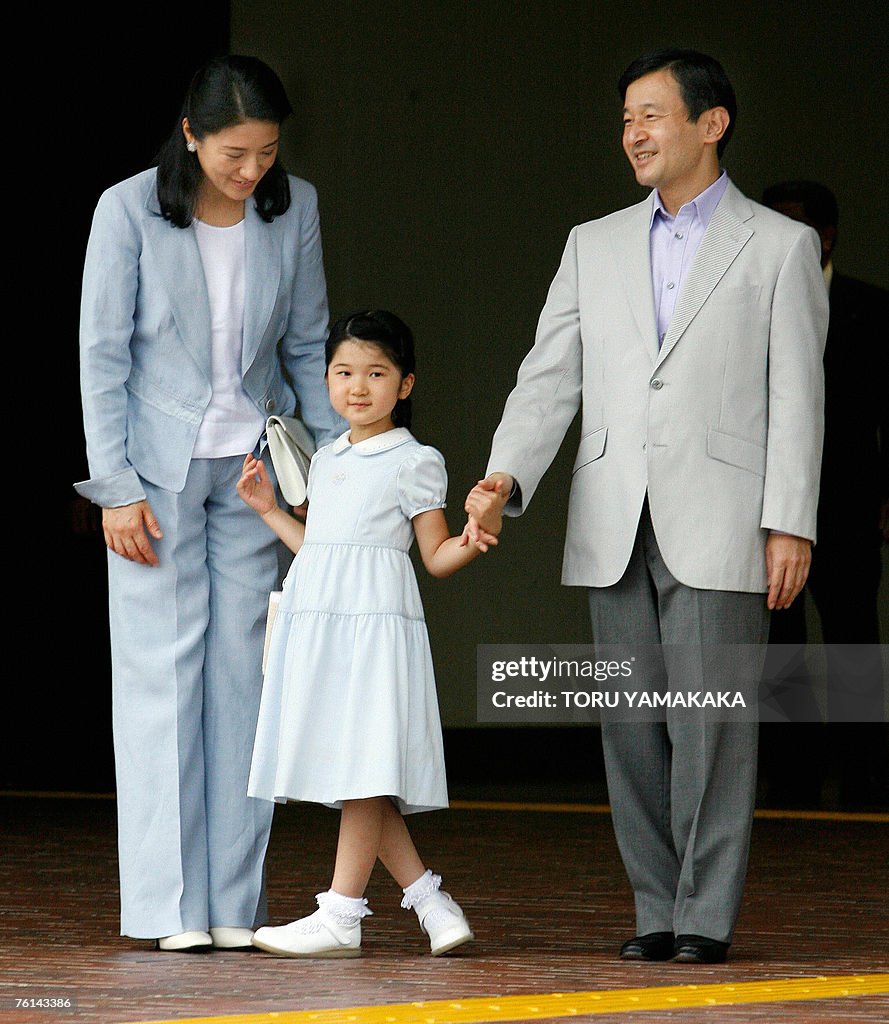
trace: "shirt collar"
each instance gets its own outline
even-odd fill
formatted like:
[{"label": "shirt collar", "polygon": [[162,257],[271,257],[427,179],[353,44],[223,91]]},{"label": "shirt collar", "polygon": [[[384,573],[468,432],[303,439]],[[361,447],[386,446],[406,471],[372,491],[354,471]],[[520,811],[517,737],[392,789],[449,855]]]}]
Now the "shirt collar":
[{"label": "shirt collar", "polygon": [[353,450],[356,454],[370,455],[391,449],[413,439],[413,435],[407,428],[399,427],[381,433],[353,444],[349,440],[350,430],[347,430],[332,443],[334,453],[338,454],[348,449]]},{"label": "shirt collar", "polygon": [[[676,216],[688,207],[692,206],[705,230],[718,204],[727,189],[729,180],[726,171],[722,170],[718,178],[705,190],[680,208]],[[653,198],[649,225],[651,229],[657,214],[668,220],[674,220],[663,205],[658,191],[654,189],[652,194]]]}]

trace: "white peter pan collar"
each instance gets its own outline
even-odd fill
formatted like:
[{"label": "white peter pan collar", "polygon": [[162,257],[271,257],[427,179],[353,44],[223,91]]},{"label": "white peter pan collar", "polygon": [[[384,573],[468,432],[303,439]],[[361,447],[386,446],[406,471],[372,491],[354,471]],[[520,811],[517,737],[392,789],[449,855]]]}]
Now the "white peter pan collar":
[{"label": "white peter pan collar", "polygon": [[400,427],[389,430],[353,444],[349,440],[350,430],[346,431],[332,443],[333,453],[338,454],[348,449],[353,450],[356,454],[370,455],[391,449],[413,439],[413,434],[406,428]]}]

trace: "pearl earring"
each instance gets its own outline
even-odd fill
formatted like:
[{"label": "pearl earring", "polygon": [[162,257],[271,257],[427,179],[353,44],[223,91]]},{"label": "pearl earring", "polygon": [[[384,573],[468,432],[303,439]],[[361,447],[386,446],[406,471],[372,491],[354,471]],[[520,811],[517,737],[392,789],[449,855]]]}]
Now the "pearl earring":
[{"label": "pearl earring", "polygon": [[186,147],[188,151],[192,153],[196,152],[197,148],[196,142],[192,140],[193,141],[188,141]]}]

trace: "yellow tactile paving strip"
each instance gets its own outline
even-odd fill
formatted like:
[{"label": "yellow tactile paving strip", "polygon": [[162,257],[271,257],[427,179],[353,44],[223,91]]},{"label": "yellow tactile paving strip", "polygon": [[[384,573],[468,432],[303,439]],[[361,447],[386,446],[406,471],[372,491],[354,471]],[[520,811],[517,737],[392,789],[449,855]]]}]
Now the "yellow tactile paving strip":
[{"label": "yellow tactile paving strip", "polygon": [[315,1010],[290,1011],[146,1022],[140,1024],[489,1024],[493,1022],[523,1021],[658,1010],[676,1010],[757,1003],[846,998],[889,993],[889,972],[842,976],[822,976],[794,979],[612,990],[459,999]]}]

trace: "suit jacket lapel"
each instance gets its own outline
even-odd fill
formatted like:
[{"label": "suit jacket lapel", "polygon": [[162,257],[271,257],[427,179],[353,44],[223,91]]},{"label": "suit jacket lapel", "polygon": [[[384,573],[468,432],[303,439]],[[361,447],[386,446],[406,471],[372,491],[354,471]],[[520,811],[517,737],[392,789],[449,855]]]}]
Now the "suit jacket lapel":
[{"label": "suit jacket lapel", "polygon": [[184,345],[207,380],[211,380],[211,324],[208,293],[194,228],[178,228],[165,219],[153,208],[150,200],[146,214],[144,236],[154,248],[157,266],[166,289],[177,328]]},{"label": "suit jacket lapel", "polygon": [[667,332],[657,360],[659,365],[678,342],[707,299],[754,232],[748,223],[753,217],[753,208],[743,195],[729,182],[728,189],[713,214],[692,265],[684,282]]},{"label": "suit jacket lapel", "polygon": [[282,267],[281,261],[285,218],[278,217],[270,223],[263,222],[252,202],[248,200],[245,211],[245,242],[246,254],[245,299],[242,358],[242,373],[246,373],[254,359],[272,318],[278,293]]},{"label": "suit jacket lapel", "polygon": [[619,269],[619,276],[640,335],[640,340],[654,363],[658,354],[656,321],[651,271],[649,234],[651,211],[651,200],[640,203],[631,209],[631,223],[613,227],[611,234],[611,239]]}]

